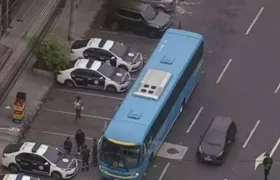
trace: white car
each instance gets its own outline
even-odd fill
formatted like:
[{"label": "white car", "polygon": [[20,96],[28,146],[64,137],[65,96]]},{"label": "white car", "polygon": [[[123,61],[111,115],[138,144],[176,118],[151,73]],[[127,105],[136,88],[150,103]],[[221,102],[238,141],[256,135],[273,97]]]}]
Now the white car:
[{"label": "white car", "polygon": [[40,180],[40,178],[37,178],[30,176],[25,175],[21,173],[19,174],[12,174],[0,175],[0,180]]},{"label": "white car", "polygon": [[57,149],[44,144],[32,142],[26,142],[22,143],[10,144],[5,147],[2,156],[2,166],[7,168],[13,173],[24,172],[28,172],[43,175],[51,176],[55,180],[72,178],[78,171],[78,162],[74,157],[62,152]]},{"label": "white car", "polygon": [[113,66],[121,68],[126,70],[130,72],[134,72],[138,70],[142,67],[143,63],[143,57],[141,53],[135,50],[129,46],[110,40],[99,38],[90,38],[92,39],[78,40],[76,41],[72,44],[71,49],[70,59],[72,60],[76,60],[80,58],[92,58],[100,61],[105,62]]},{"label": "white car", "polygon": [[121,92],[126,91],[129,87],[131,83],[131,78],[129,72],[119,68],[114,67],[105,63],[96,60],[88,59],[78,59],[73,65],[70,69],[67,69],[58,73],[57,78],[57,82],[65,85],[69,87],[81,87],[94,89],[98,89],[107,90],[113,92]]}]

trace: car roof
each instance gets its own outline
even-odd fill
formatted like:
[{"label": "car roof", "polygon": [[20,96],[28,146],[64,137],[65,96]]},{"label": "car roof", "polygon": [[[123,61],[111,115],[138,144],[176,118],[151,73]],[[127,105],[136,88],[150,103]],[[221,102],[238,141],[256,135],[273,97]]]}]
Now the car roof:
[{"label": "car roof", "polygon": [[148,6],[150,6],[149,4],[143,3],[139,1],[127,0],[112,0],[110,3],[112,2],[115,6],[115,7],[119,8],[123,8],[128,9],[139,12],[143,12]]},{"label": "car roof", "polygon": [[102,64],[102,62],[96,60],[82,59],[78,59],[75,64],[75,68],[90,69],[96,71],[97,71]]},{"label": "car roof", "polygon": [[208,131],[215,131],[223,133],[226,133],[229,127],[233,121],[231,118],[227,117],[220,116],[216,116],[213,120],[211,124],[211,126],[210,126]]},{"label": "car roof", "polygon": [[110,50],[114,44],[115,43],[114,41],[102,38],[91,38],[88,44],[89,47],[95,48],[99,48],[107,50]]},{"label": "car roof", "polygon": [[35,153],[42,156],[47,150],[49,146],[48,146],[44,144],[33,142],[26,142],[21,146],[20,151],[23,152]]},{"label": "car roof", "polygon": [[31,178],[32,177],[21,174],[6,174],[3,178],[3,180],[30,180]]}]

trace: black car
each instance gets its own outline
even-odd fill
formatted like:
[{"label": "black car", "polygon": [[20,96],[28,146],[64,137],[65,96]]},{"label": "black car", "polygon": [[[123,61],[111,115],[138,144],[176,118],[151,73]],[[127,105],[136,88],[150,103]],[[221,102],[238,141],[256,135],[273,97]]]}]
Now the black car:
[{"label": "black car", "polygon": [[155,9],[149,4],[144,3],[135,1],[121,0],[112,0],[107,3],[108,15],[105,21],[112,30],[117,30],[122,28],[140,32],[148,35],[149,37],[154,38],[161,37],[167,29],[171,26],[172,22],[171,16],[165,13],[160,12]]},{"label": "black car", "polygon": [[224,162],[225,155],[230,145],[234,142],[237,131],[237,127],[233,120],[231,118],[227,117],[218,116],[213,119],[202,138],[197,151],[197,156],[198,160],[205,162],[216,164],[220,164]]}]

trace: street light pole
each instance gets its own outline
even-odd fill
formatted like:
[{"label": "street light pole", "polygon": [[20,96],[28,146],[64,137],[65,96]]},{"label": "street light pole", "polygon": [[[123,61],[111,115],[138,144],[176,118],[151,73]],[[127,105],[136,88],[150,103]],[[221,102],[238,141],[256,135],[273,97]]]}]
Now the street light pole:
[{"label": "street light pole", "polygon": [[69,20],[68,35],[68,40],[70,41],[74,40],[73,35],[73,30],[74,26],[73,28],[75,15],[76,4],[76,0],[71,0],[70,9],[70,16]]}]

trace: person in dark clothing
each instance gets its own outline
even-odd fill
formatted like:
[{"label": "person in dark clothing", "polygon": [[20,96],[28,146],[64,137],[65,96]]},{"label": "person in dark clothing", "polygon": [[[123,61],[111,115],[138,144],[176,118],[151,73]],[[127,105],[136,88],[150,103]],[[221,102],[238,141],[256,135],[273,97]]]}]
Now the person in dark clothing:
[{"label": "person in dark clothing", "polygon": [[273,162],[272,158],[271,158],[269,153],[267,153],[266,152],[265,157],[263,161],[264,168],[264,172],[265,178],[263,179],[267,180],[267,178],[269,174],[271,167],[273,163]]},{"label": "person in dark clothing", "polygon": [[93,143],[91,151],[93,164],[95,166],[97,166],[97,155],[98,151],[97,146],[97,140],[95,139],[93,139]]},{"label": "person in dark clothing", "polygon": [[82,146],[83,147],[85,140],[85,136],[84,132],[80,129],[78,129],[76,133],[75,138],[77,146],[78,156],[80,154],[81,150]]},{"label": "person in dark clothing", "polygon": [[87,145],[84,145],[82,152],[82,169],[80,170],[84,171],[84,170],[88,171],[89,169],[89,162],[90,152],[88,148],[87,149]]},{"label": "person in dark clothing", "polygon": [[83,103],[80,98],[80,96],[77,96],[75,102],[74,101],[74,106],[76,114],[75,118],[75,122],[77,122],[77,120],[81,118],[81,113],[84,107],[83,108]]},{"label": "person in dark clothing", "polygon": [[72,147],[72,143],[69,137],[68,136],[64,142],[64,150],[65,150],[67,154],[71,154]]}]

